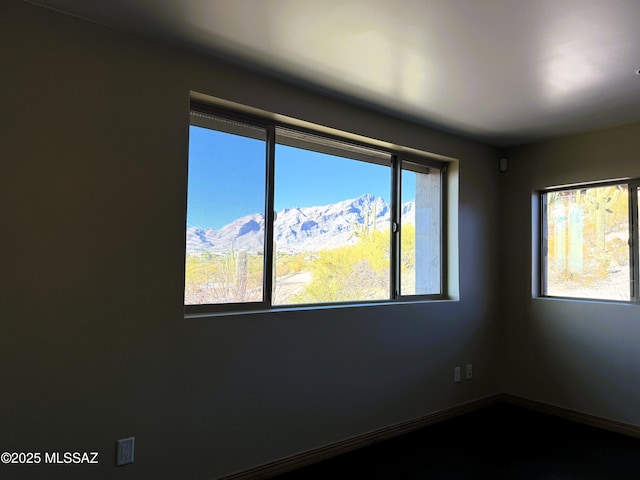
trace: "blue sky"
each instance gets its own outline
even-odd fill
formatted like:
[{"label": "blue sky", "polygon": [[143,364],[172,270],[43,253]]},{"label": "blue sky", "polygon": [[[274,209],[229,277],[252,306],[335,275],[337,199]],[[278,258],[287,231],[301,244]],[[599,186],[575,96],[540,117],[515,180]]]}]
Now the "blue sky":
[{"label": "blue sky", "polygon": [[[190,131],[188,193],[188,227],[219,228],[243,216],[264,211],[265,145],[263,141],[191,126]],[[276,145],[275,210],[280,211],[285,208],[326,205],[368,193],[381,197],[390,203],[391,168],[364,162],[346,160],[342,158],[281,145]]]}]

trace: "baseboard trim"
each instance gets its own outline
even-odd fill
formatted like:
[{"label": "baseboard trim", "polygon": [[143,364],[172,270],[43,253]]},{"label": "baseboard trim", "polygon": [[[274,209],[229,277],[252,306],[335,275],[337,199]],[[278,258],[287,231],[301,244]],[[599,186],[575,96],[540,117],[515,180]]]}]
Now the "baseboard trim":
[{"label": "baseboard trim", "polygon": [[501,393],[493,395],[397,424],[304,452],[223,477],[218,480],[265,480],[292,470],[324,460],[385,440],[450,419],[502,402],[518,406],[549,415],[553,415],[564,419],[634,437],[640,438],[640,427],[584,413],[550,404],[514,395]]},{"label": "baseboard trim", "polygon": [[564,419],[629,436],[640,438],[640,427],[633,425],[577,411],[562,407],[509,394],[500,394],[501,400],[507,403],[522,407],[542,413],[559,417]]},{"label": "baseboard trim", "polygon": [[322,447],[317,448],[223,477],[218,480],[263,480],[327,459],[385,440],[437,423],[463,415],[500,402],[502,398],[502,394],[496,394],[407,421],[354,437]]}]

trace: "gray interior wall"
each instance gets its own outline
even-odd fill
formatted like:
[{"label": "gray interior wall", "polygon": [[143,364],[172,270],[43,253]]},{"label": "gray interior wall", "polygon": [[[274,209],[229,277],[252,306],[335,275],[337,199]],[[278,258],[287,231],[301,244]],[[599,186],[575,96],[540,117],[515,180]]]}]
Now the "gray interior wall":
[{"label": "gray interior wall", "polygon": [[501,177],[503,255],[501,281],[503,303],[504,349],[504,388],[508,393],[639,426],[640,378],[640,307],[636,305],[533,298],[532,237],[536,238],[532,199],[533,193],[544,187],[628,177],[640,177],[640,123],[624,126],[513,149],[509,153],[509,171]]},{"label": "gray interior wall", "polygon": [[[100,464],[85,466],[40,465],[0,467],[1,478],[211,479],[499,392],[495,371],[499,223],[498,178],[494,149],[359,108],[242,69],[175,50],[16,0],[0,3],[0,43],[2,47],[0,217],[3,221],[0,278],[0,451],[98,451]],[[460,302],[313,310],[184,320],[182,302],[189,94],[192,90],[321,124],[459,159],[459,240]],[[126,467],[114,468],[116,439],[136,436],[136,463]],[[474,380],[453,385],[452,368],[473,362]]]}]

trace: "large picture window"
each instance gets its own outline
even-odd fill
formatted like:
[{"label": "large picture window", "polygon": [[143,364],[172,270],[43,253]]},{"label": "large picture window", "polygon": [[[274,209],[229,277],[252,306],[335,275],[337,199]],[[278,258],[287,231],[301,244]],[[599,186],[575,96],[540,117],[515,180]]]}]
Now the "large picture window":
[{"label": "large picture window", "polygon": [[542,233],[541,252],[541,292],[543,296],[620,301],[638,301],[638,182],[625,181],[586,185],[546,191],[541,194]]},{"label": "large picture window", "polygon": [[190,128],[184,301],[187,312],[248,310],[307,305],[443,298],[443,245],[442,236],[444,164],[426,157],[399,155],[393,151],[316,132],[193,105]]}]

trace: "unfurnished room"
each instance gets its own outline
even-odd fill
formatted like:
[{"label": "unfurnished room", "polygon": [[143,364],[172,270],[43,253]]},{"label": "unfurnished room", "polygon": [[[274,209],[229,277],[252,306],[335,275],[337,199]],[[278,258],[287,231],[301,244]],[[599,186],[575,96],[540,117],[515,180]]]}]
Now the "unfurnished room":
[{"label": "unfurnished room", "polygon": [[640,443],[640,0],[559,0],[1,0],[0,7],[1,78],[0,183],[2,230],[0,270],[0,479],[162,479],[217,480],[348,478],[519,479],[632,479],[640,475],[633,461]]}]

